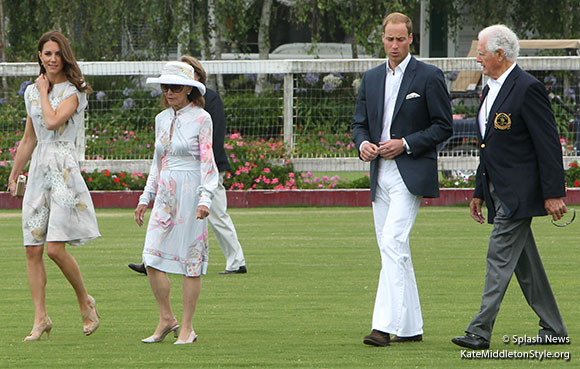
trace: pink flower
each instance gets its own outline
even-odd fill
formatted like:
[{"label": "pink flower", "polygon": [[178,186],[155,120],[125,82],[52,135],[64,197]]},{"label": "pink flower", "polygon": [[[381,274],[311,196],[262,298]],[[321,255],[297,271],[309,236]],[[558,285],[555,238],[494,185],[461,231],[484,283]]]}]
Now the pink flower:
[{"label": "pink flower", "polygon": [[268,168],[264,168],[264,172],[266,173],[270,173],[272,171]]},{"label": "pink flower", "polygon": [[294,173],[292,172],[287,175],[291,178],[294,178]]}]

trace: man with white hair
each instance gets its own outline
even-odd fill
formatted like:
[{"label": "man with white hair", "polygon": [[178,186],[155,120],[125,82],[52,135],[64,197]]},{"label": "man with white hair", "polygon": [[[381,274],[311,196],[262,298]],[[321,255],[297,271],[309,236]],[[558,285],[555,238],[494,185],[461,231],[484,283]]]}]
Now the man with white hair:
[{"label": "man with white hair", "polygon": [[554,220],[560,220],[567,210],[564,202],[565,188],[562,153],[555,121],[546,90],[542,83],[532,76],[519,68],[515,62],[519,52],[519,43],[516,35],[508,28],[502,25],[493,25],[479,32],[477,62],[482,65],[484,74],[490,77],[484,89],[477,119],[479,124],[478,141],[480,148],[480,162],[476,177],[476,186],[470,208],[472,218],[482,224],[486,221],[482,213],[482,205],[484,201],[488,210],[488,222],[493,224],[487,256],[485,284],[480,311],[466,329],[466,336],[452,338],[452,342],[460,346],[475,349],[489,349],[493,326],[510,280],[514,272],[528,303],[540,319],[539,324],[541,328],[537,336],[527,342],[535,344],[569,343],[569,338],[532,235],[531,224],[533,216],[551,215]]}]

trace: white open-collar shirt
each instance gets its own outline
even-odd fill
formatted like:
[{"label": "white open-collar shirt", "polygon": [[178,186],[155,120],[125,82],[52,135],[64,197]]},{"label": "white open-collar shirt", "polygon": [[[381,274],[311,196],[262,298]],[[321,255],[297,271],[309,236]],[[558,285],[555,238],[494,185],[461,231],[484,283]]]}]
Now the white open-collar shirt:
[{"label": "white open-collar shirt", "polygon": [[491,109],[498,95],[500,90],[508,76],[515,67],[517,62],[514,62],[497,80],[490,77],[487,82],[487,86],[489,87],[489,90],[479,112],[478,120],[479,122],[479,126],[482,138],[485,136],[486,127]]},{"label": "white open-collar shirt", "polygon": [[398,66],[393,69],[391,69],[388,62],[386,64],[386,76],[384,98],[383,125],[383,128],[381,136],[381,143],[391,139],[390,129],[391,127],[396,101],[405,71],[411,58],[411,54],[409,53]]}]

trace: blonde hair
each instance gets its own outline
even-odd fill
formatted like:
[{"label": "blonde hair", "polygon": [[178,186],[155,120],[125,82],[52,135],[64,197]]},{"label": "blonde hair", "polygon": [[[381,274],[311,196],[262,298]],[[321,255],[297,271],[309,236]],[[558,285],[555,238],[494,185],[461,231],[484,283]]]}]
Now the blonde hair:
[{"label": "blonde hair", "polygon": [[405,24],[409,35],[410,33],[411,35],[413,26],[410,18],[402,13],[395,12],[387,15],[384,19],[382,25],[384,30],[388,23],[398,24],[403,23]]}]

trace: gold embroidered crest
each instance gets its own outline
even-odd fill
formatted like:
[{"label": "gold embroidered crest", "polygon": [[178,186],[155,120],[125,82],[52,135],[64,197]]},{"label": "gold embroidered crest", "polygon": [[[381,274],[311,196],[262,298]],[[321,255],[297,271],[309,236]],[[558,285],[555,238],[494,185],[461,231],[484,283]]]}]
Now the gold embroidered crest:
[{"label": "gold embroidered crest", "polygon": [[501,113],[496,113],[496,115],[494,121],[494,126],[496,129],[503,130],[507,130],[511,129],[511,117],[510,119],[511,114]]}]

